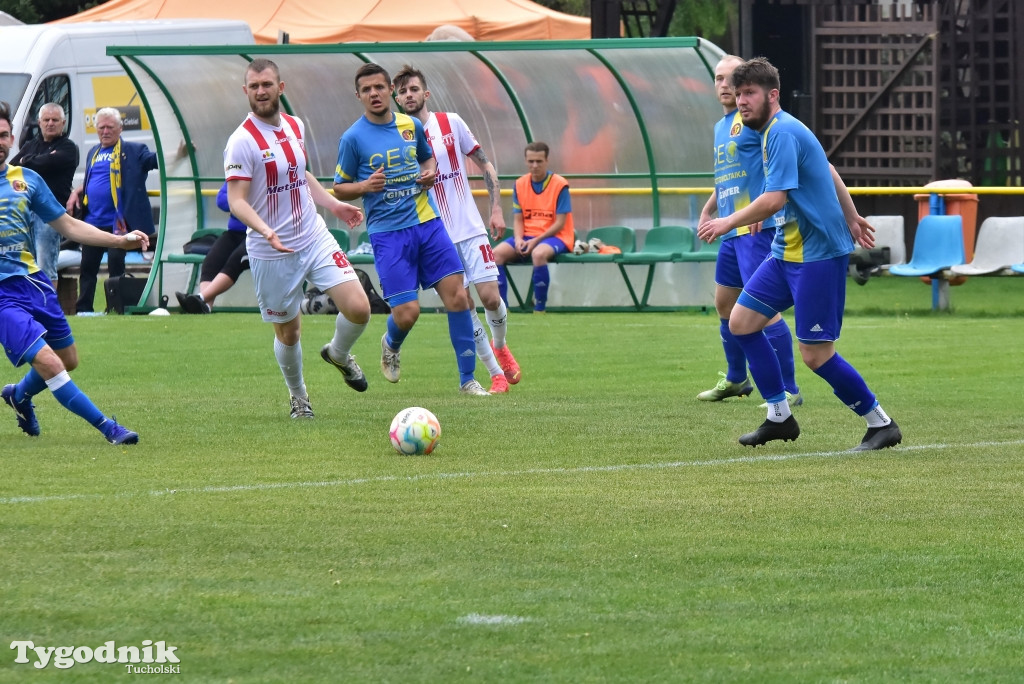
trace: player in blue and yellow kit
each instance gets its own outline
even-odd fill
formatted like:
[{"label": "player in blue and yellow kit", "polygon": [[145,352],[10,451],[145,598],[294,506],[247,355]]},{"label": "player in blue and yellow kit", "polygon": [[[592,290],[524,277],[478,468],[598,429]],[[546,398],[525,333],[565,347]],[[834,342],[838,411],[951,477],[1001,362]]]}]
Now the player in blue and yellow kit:
[{"label": "player in blue and yellow kit", "polygon": [[787,403],[780,366],[763,330],[775,315],[793,306],[800,351],[806,365],[829,384],[838,398],[858,415],[865,418],[868,430],[855,451],[882,449],[900,444],[903,435],[895,422],[888,417],[859,373],[834,350],[842,325],[848,259],[856,241],[864,247],[873,246],[873,229],[857,215],[853,221],[837,195],[832,169],[819,142],[803,124],[779,108],[779,83],[778,71],[766,59],[756,58],[736,67],[731,78],[743,124],[761,132],[765,180],[764,192],[746,207],[729,216],[704,221],[698,229],[699,238],[710,241],[736,227],[760,222],[784,209],[784,223],[776,229],[771,256],[762,263],[747,282],[730,317],[730,330],[744,351],[757,387],[768,403],[768,418],[754,431],[740,437],[740,444],[755,446],[777,439],[794,440],[801,433]]},{"label": "player in blue and yellow kit", "polygon": [[103,414],[70,378],[69,374],[78,364],[77,351],[70,327],[60,307],[53,283],[37,266],[32,253],[34,216],[49,224],[64,237],[83,244],[123,249],[148,246],[148,235],[137,230],[120,236],[104,232],[67,214],[40,176],[31,170],[6,164],[13,141],[9,104],[0,101],[0,343],[15,368],[27,363],[32,366],[20,382],[2,387],[0,398],[14,410],[19,427],[30,436],[38,436],[41,432],[31,398],[48,388],[61,405],[90,423],[112,444],[136,444],[140,436]]},{"label": "player in blue and yellow kit", "polygon": [[[701,212],[700,223],[707,221],[716,210],[719,217],[725,217],[746,206],[761,193],[764,183],[760,135],[755,130],[745,127],[736,108],[731,79],[733,69],[745,60],[728,54],[717,63],[714,74],[716,92],[725,114],[714,126],[714,175],[715,189]],[[729,330],[729,317],[743,286],[770,251],[774,230],[751,232],[747,226],[740,226],[723,234],[716,262],[714,303],[720,320],[720,335],[727,363],[727,371],[715,387],[698,394],[697,399],[704,401],[720,401],[728,397],[749,395],[752,391],[747,372],[747,361],[742,349]],[[804,403],[796,382],[792,335],[786,322],[777,314],[765,328],[765,333],[776,352],[783,373],[785,388],[790,405],[795,406]]]},{"label": "player in blue and yellow kit", "polygon": [[383,293],[392,309],[382,341],[382,373],[391,383],[400,380],[400,347],[419,316],[418,288],[435,288],[447,311],[449,330],[460,374],[460,392],[485,397],[490,394],[474,379],[476,353],[469,299],[463,286],[463,263],[439,215],[429,191],[435,180],[436,163],[419,119],[390,110],[392,85],[387,71],[373,63],[362,65],[355,77],[356,93],[364,107],[364,114],[340,139],[334,189],[337,198],[348,200],[362,197],[368,232]]}]

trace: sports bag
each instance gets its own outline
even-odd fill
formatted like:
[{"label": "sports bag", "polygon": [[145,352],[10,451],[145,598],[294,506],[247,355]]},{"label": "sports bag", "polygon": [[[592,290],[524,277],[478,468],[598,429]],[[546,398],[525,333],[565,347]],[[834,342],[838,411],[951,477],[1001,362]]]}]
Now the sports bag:
[{"label": "sports bag", "polygon": [[108,278],[105,282],[104,286],[106,302],[106,312],[115,312],[119,314],[124,314],[125,307],[138,305],[148,280],[147,278],[137,278],[127,273],[122,276]]}]

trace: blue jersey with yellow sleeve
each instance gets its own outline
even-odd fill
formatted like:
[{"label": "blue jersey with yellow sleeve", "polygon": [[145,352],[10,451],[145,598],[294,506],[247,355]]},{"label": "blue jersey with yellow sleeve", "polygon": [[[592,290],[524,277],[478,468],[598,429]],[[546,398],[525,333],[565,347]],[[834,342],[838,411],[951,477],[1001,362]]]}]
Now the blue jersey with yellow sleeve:
[{"label": "blue jersey with yellow sleeve", "polygon": [[340,138],[335,183],[360,182],[370,177],[376,169],[383,168],[387,180],[383,192],[368,193],[362,196],[368,234],[398,230],[421,224],[439,216],[430,192],[415,182],[420,173],[420,163],[433,157],[433,152],[419,120],[402,113],[394,113],[392,121],[386,124],[376,124],[361,116]]},{"label": "blue jersey with yellow sleeve", "polygon": [[820,143],[804,124],[786,112],[780,111],[770,119],[762,133],[765,191],[787,191],[784,224],[777,230],[772,247],[774,257],[789,262],[809,262],[825,260],[852,253],[855,246],[838,199],[828,160]]},{"label": "blue jersey with yellow sleeve", "polygon": [[36,172],[26,168],[8,165],[0,173],[0,280],[14,276],[24,276],[40,271],[34,259],[33,213],[47,223],[63,215],[65,211],[43,180]]}]

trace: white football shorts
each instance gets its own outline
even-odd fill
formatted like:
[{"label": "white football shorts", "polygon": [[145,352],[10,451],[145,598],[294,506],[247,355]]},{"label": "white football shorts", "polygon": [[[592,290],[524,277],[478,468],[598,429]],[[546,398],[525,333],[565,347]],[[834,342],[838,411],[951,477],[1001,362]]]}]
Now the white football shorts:
[{"label": "white football shorts", "polygon": [[257,300],[264,322],[285,323],[298,316],[304,296],[303,285],[307,280],[314,288],[324,291],[341,283],[357,279],[356,272],[334,238],[327,230],[323,230],[318,239],[303,250],[283,255],[277,259],[260,259],[250,257],[250,265],[253,276]]},{"label": "white football shorts", "polygon": [[479,235],[454,243],[464,266],[464,287],[468,287],[470,283],[496,281],[498,277],[498,270],[493,255],[491,246],[486,235]]}]

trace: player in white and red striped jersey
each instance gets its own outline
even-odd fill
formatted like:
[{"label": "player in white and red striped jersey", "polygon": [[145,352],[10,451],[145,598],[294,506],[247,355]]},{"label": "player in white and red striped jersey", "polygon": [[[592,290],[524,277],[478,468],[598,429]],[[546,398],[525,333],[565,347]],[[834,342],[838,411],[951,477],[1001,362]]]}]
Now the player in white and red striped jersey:
[{"label": "player in white and red striped jersey", "polygon": [[351,228],[362,222],[363,214],[357,207],[340,201],[325,190],[307,169],[303,122],[280,111],[280,95],[285,89],[276,63],[265,59],[255,59],[246,68],[244,86],[252,111],[229,139],[224,154],[230,212],[248,226],[246,244],[262,319],[275,325],[274,352],[291,396],[291,418],[313,418],[313,413],[304,381],[302,362],[300,305],[305,281],[328,294],[339,309],[333,339],[321,348],[321,358],[340,370],[346,383],[358,392],[366,391],[367,382],[350,350],[369,322],[370,304],[355,272],[315,208],[322,205]]},{"label": "player in white and red striped jersey", "polygon": [[465,158],[471,159],[483,174],[491,209],[489,221],[492,238],[500,238],[506,229],[500,202],[500,184],[495,167],[486,156],[470,129],[457,113],[431,112],[428,105],[430,94],[422,72],[406,64],[393,79],[396,99],[406,113],[419,118],[434,152],[437,168],[433,194],[445,226],[462,259],[465,269],[465,283],[469,297],[469,283],[473,283],[484,307],[492,339],[491,344],[473,306],[474,337],[478,356],[487,367],[492,379],[491,393],[507,392],[509,384],[518,383],[521,375],[520,368],[505,341],[507,329],[507,309],[499,293],[497,270],[487,232],[472,194],[465,166]]}]

